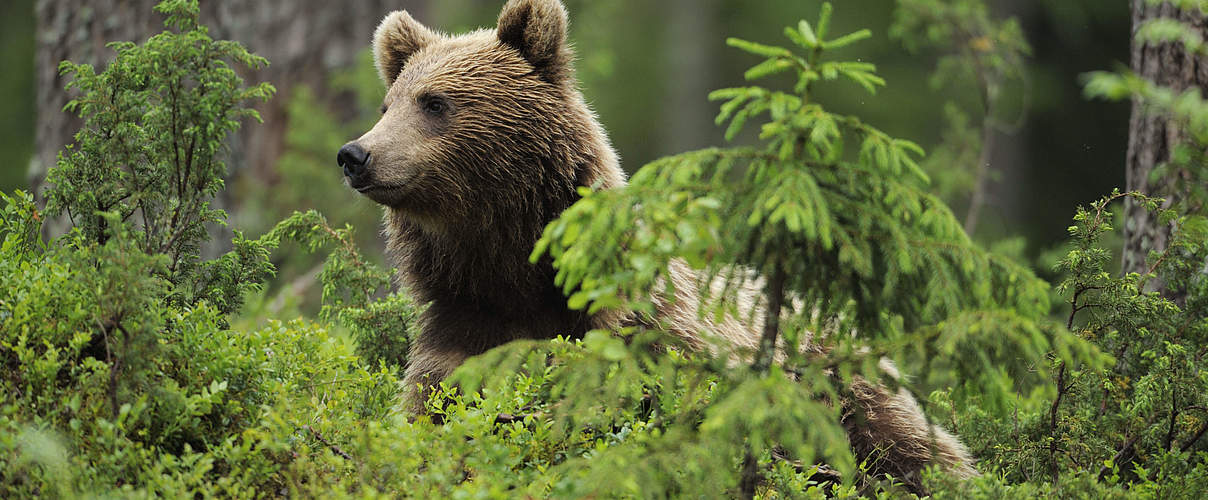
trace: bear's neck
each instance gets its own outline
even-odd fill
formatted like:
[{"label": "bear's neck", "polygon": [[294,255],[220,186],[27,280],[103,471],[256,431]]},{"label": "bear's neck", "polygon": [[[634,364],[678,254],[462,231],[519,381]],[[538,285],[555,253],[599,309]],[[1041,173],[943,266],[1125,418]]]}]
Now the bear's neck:
[{"label": "bear's neck", "polygon": [[565,298],[554,284],[554,271],[547,258],[531,264],[528,258],[543,225],[533,224],[523,227],[512,224],[500,231],[453,230],[437,233],[428,231],[405,214],[391,211],[387,216],[388,252],[393,258],[403,285],[417,301],[429,305],[423,317],[424,335],[438,337],[457,347],[480,351],[520,338],[545,338],[557,335],[578,336],[586,331],[587,315],[567,308]]}]

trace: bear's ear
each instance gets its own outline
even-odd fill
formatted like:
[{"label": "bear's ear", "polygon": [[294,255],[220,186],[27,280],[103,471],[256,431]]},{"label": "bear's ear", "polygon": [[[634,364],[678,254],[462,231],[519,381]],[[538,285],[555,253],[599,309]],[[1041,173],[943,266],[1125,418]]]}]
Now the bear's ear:
[{"label": "bear's ear", "polygon": [[388,88],[394,83],[408,59],[421,48],[436,40],[439,36],[413,19],[406,11],[396,11],[387,15],[375,31],[373,44],[375,64],[382,79]]},{"label": "bear's ear", "polygon": [[567,44],[567,31],[568,19],[566,10],[560,0],[509,0],[502,10],[498,21],[497,36],[501,42],[518,50],[546,80],[556,84],[566,77],[572,58],[571,52]]}]

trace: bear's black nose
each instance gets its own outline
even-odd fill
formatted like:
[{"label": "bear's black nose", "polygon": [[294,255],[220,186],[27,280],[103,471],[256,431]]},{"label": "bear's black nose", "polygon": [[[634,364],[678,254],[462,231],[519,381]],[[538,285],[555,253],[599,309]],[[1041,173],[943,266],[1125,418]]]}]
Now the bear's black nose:
[{"label": "bear's black nose", "polygon": [[355,143],[348,143],[339,150],[337,157],[338,164],[343,167],[344,175],[350,177],[358,177],[364,174],[369,155],[362,147]]}]

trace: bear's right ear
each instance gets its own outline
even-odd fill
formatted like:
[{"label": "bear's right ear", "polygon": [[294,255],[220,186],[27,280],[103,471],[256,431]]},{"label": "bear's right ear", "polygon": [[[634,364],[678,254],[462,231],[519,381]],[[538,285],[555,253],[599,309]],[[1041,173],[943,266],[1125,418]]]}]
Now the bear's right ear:
[{"label": "bear's right ear", "polygon": [[373,44],[375,65],[387,88],[391,87],[409,58],[420,49],[439,38],[439,36],[413,19],[406,11],[396,11],[387,15],[375,31]]}]

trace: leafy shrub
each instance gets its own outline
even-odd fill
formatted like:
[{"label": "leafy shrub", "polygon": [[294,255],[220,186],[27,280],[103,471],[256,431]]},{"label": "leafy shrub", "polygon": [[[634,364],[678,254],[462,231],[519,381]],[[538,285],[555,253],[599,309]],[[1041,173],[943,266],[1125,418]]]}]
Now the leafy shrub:
[{"label": "leafy shrub", "polygon": [[[365,368],[352,341],[329,335],[326,327],[302,321],[237,332],[228,326],[247,292],[257,290],[274,271],[268,256],[285,239],[298,239],[313,251],[330,244],[335,248],[321,277],[325,287],[326,317],[346,316],[351,324],[403,344],[408,325],[411,303],[398,299],[376,305],[376,316],[359,312],[388,280],[386,273],[359,258],[348,228],[334,229],[316,212],[297,214],[256,240],[237,234],[230,253],[209,261],[198,256],[207,223],[223,223],[224,213],[209,208],[209,200],[222,186],[223,165],[219,160],[225,136],[255,112],[243,107],[248,99],[269,97],[269,85],[244,87],[227,61],[252,66],[266,63],[234,42],[212,41],[197,23],[197,1],[168,0],[158,6],[172,29],[140,45],[117,43],[117,59],[99,75],[85,65],[63,64],[83,95],[71,104],[86,122],[54,170],[48,212],[68,214],[77,227],[49,244],[39,238],[42,215],[25,192],[3,197],[0,254],[0,393],[0,492],[3,496],[70,495],[109,491],[136,496],[255,496],[280,493],[287,485],[286,465],[309,446],[358,427],[351,423],[383,419],[390,411],[399,386],[392,367]],[[386,344],[384,356],[397,356],[402,348]]]},{"label": "leafy shrub", "polygon": [[[206,236],[205,224],[222,222],[226,214],[210,208],[208,200],[222,188],[225,168],[219,154],[228,133],[238,128],[240,118],[259,118],[255,111],[245,107],[251,99],[267,99],[274,90],[268,83],[246,88],[227,60],[254,68],[268,63],[265,59],[249,54],[239,43],[209,39],[206,29],[197,24],[197,3],[177,0],[162,3],[155,9],[168,15],[166,24],[178,31],[153,36],[142,47],[126,41],[109,44],[118,53],[114,61],[99,75],[88,65],[63,62],[60,72],[73,77],[67,88],[78,88],[85,95],[69,102],[66,109],[78,111],[85,124],[49,175],[48,212],[52,215],[67,214],[86,238],[104,244],[114,227],[130,221],[130,242],[147,255],[165,255],[165,267],[156,273],[173,285],[180,300],[191,303],[207,298],[208,279],[216,271],[197,264],[199,245]],[[221,301],[214,304],[228,313],[239,305]]]}]

